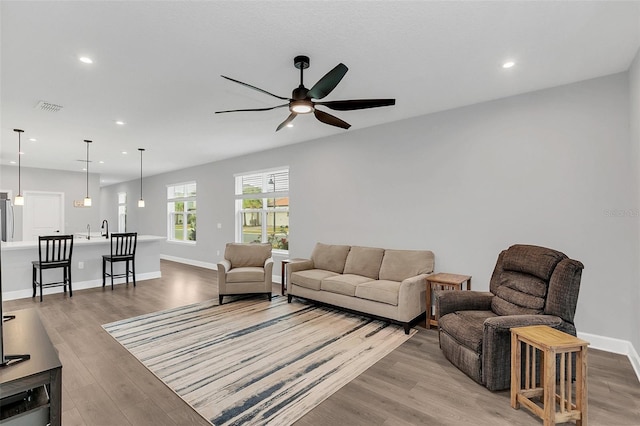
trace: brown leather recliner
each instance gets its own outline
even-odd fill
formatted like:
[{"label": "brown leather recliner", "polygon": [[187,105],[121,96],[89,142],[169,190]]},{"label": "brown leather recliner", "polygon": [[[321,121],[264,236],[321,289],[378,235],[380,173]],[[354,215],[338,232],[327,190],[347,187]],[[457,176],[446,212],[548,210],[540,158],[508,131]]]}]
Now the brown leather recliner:
[{"label": "brown leather recliner", "polygon": [[554,249],[528,245],[515,245],[500,253],[490,281],[490,292],[464,291],[435,291],[436,313],[439,317],[439,334],[440,346],[446,358],[474,380],[493,391],[510,388],[510,328],[532,325],[546,325],[575,336],[576,332],[574,321],[583,264]]}]

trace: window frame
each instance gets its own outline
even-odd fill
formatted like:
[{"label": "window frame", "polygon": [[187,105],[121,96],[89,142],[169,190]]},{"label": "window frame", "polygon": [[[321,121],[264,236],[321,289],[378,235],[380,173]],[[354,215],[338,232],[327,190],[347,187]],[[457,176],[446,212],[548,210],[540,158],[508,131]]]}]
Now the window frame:
[{"label": "window frame", "polygon": [[[260,215],[261,230],[260,239],[261,243],[268,243],[270,235],[268,232],[268,219],[271,214],[286,213],[289,218],[290,210],[290,197],[289,193],[290,177],[290,169],[287,165],[282,167],[240,173],[234,174],[235,194],[235,242],[243,242],[243,215],[248,213]],[[243,178],[254,178],[260,175],[260,192],[252,193],[243,193]],[[287,249],[272,248],[273,253],[286,256],[289,252],[289,237],[290,228],[287,224],[286,237],[287,235]],[[256,199],[261,201],[261,208],[243,208],[243,201],[247,199]],[[286,174],[286,185],[284,189],[276,190],[278,182],[277,176],[282,174]],[[285,207],[276,207],[276,200],[283,198],[289,199],[289,204]],[[269,206],[269,199],[274,199],[274,206]],[[273,177],[274,183],[270,184],[268,180]],[[269,187],[273,184],[273,188]]]},{"label": "window frame", "polygon": [[[167,242],[172,243],[191,245],[196,245],[197,241],[197,182],[195,181],[180,182],[182,183],[166,184],[167,210]],[[175,239],[174,217],[181,214],[184,227],[183,236],[183,240]],[[189,215],[193,215],[195,218],[195,222],[194,226],[195,236],[193,240],[188,240],[188,219]],[[170,198],[169,194],[170,188],[174,188],[174,194],[175,192],[175,187],[184,187],[184,191],[183,196]],[[180,202],[184,203],[185,209],[181,212],[175,212],[175,204]],[[194,195],[186,195],[187,185],[194,185],[195,187]],[[190,210],[186,209],[186,204],[190,202],[194,202],[196,206],[195,210]],[[171,210],[172,203],[174,206],[174,211]]]}]

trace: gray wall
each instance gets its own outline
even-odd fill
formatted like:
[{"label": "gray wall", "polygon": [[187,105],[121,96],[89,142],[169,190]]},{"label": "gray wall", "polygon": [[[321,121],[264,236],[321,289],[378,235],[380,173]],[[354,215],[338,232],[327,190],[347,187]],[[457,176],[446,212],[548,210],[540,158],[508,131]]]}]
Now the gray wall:
[{"label": "gray wall", "polygon": [[[101,223],[100,212],[100,188],[99,175],[89,173],[89,193],[92,199],[92,208],[73,207],[73,200],[83,200],[86,193],[86,174],[82,172],[74,172],[37,168],[21,167],[21,191],[34,191],[65,192],[65,233],[86,232],[86,227],[89,223],[92,231],[98,231]],[[13,196],[17,195],[18,189],[18,168],[14,166],[7,166],[3,165],[0,169],[0,190],[13,190]],[[15,218],[15,241],[22,240],[22,224],[23,206],[14,206]]]},{"label": "gray wall", "polygon": [[[640,49],[639,49],[633,62],[629,72],[630,94],[630,116],[631,144],[633,152],[632,158],[635,160],[636,182],[640,182]],[[633,301],[631,305],[637,307],[633,311],[635,318],[632,323],[636,325],[632,343],[638,352],[640,349],[640,313],[640,309],[637,308],[640,306],[640,284],[637,280],[634,284],[635,291],[631,291],[630,297]],[[637,210],[640,211],[640,204],[637,204]],[[640,264],[640,258],[636,261]],[[640,242],[640,235],[638,239]]]},{"label": "gray wall", "polygon": [[[142,233],[166,235],[166,184],[194,180],[198,182],[198,244],[192,247],[165,243],[161,253],[215,264],[217,251],[234,238],[234,173],[290,165],[291,185],[291,256],[308,257],[317,241],[405,249],[421,248],[434,250],[437,270],[473,275],[473,289],[486,290],[499,251],[517,242],[554,247],[585,264],[576,322],[579,331],[633,341],[637,347],[638,265],[638,219],[627,213],[638,207],[638,181],[634,173],[637,160],[631,156],[629,121],[629,78],[625,73],[387,124],[362,130],[340,132],[336,136],[200,166],[145,179],[146,209],[131,208],[130,222]],[[125,187],[137,198],[139,181],[103,188],[103,214],[115,215],[115,193]],[[176,141],[177,146],[189,141]]]}]

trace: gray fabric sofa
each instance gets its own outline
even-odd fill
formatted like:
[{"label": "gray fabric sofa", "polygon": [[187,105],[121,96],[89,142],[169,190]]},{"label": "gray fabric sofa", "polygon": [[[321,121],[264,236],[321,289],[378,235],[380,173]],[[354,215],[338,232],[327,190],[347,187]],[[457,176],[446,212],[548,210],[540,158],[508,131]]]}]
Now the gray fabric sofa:
[{"label": "gray fabric sofa", "polygon": [[314,249],[310,259],[295,261],[288,265],[288,302],[295,296],[356,312],[401,323],[407,334],[413,323],[419,319],[426,311],[425,303],[426,277],[434,271],[434,254],[429,250],[386,250],[381,248],[340,245],[330,245],[318,243]]},{"label": "gray fabric sofa", "polygon": [[549,248],[527,245],[515,245],[500,253],[490,281],[490,292],[464,291],[435,291],[436,313],[439,317],[439,334],[440,346],[446,358],[474,380],[493,391],[510,388],[511,328],[535,325],[546,325],[575,336],[576,328],[573,321],[576,308],[583,266],[581,262],[570,259],[563,253]]}]

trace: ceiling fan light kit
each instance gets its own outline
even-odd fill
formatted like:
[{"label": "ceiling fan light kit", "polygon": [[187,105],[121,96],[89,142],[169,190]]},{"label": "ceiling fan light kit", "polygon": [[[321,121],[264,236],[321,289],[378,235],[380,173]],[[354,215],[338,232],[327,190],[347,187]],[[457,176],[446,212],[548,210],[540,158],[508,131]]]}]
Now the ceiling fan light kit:
[{"label": "ceiling fan light kit", "polygon": [[276,128],[276,132],[285,127],[292,127],[291,123],[298,114],[306,114],[313,113],[316,118],[323,123],[345,129],[350,128],[350,124],[330,114],[316,108],[318,105],[340,111],[347,111],[395,105],[395,99],[372,99],[344,100],[321,102],[313,101],[322,99],[332,92],[342,79],[348,70],[344,64],[340,63],[320,79],[310,90],[304,86],[303,77],[304,70],[309,67],[310,61],[308,56],[301,55],[294,58],[294,67],[300,70],[300,85],[292,91],[292,98],[287,98],[276,95],[265,90],[223,75],[222,77],[235,83],[240,84],[276,98],[289,101],[287,104],[278,105],[273,107],[235,110],[216,111],[216,114],[234,112],[265,111],[285,107],[289,107],[290,115]]}]

